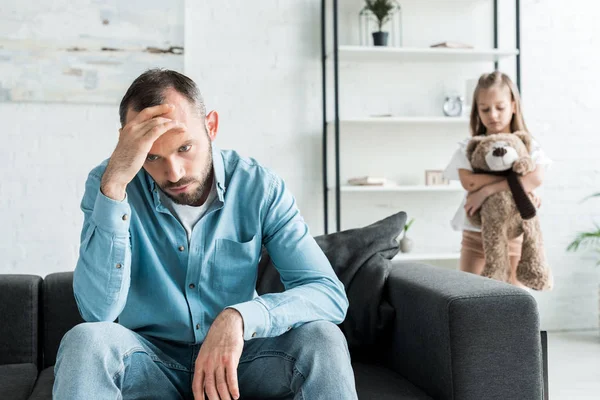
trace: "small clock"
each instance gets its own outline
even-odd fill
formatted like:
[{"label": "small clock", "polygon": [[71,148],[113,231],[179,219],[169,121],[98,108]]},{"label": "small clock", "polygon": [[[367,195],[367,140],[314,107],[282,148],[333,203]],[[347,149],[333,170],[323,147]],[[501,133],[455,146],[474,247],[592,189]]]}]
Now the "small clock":
[{"label": "small clock", "polygon": [[463,111],[464,105],[464,100],[462,96],[447,96],[444,103],[443,107],[443,111],[446,116],[453,117],[457,117],[461,115]]}]

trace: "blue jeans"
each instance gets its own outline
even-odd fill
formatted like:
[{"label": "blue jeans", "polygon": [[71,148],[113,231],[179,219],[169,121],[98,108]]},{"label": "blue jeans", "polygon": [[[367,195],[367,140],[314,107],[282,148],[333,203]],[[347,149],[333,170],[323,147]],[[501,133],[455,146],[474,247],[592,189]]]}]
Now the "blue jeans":
[{"label": "blue jeans", "polygon": [[[62,340],[57,357],[53,395],[54,400],[89,399],[193,399],[192,384],[194,365],[200,346],[165,341],[136,333],[116,323],[101,322],[80,324],[69,331]],[[251,340],[245,343],[238,369],[239,386],[242,399],[258,398],[299,399],[357,399],[353,372],[345,338],[337,326],[329,322],[319,321],[305,324],[278,337]]]}]

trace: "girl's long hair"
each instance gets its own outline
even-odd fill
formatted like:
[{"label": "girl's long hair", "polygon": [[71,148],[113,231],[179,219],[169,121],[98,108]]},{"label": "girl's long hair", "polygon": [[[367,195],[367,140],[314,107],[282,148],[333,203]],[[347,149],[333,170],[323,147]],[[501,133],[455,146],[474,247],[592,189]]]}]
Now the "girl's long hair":
[{"label": "girl's long hair", "polygon": [[510,88],[512,100],[515,104],[515,111],[510,123],[511,133],[518,131],[524,131],[528,132],[522,113],[520,95],[518,89],[511,79],[505,74],[495,70],[494,72],[481,75],[479,79],[473,94],[473,99],[470,120],[470,128],[472,136],[485,135],[488,131],[481,121],[477,104],[478,93],[483,89],[487,89],[494,86],[504,87],[503,86]]}]

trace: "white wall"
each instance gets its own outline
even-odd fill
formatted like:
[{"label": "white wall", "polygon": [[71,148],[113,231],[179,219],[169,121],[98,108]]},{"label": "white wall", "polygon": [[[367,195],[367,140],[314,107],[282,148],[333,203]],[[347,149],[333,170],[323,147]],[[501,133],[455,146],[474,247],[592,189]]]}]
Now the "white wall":
[{"label": "white wall", "polygon": [[[221,112],[221,130],[217,143],[224,148],[235,148],[273,168],[288,181],[314,234],[322,232],[321,155],[319,0],[271,0],[261,2],[261,6],[240,0],[228,1],[205,0],[187,3],[186,72],[198,81],[209,107]],[[544,203],[540,213],[548,252],[556,278],[556,290],[537,295],[544,329],[596,328],[598,308],[598,275],[592,260],[565,253],[565,247],[576,231],[591,227],[591,218],[600,214],[598,203],[579,204],[579,200],[593,191],[600,191],[600,164],[596,152],[600,147],[600,137],[594,129],[594,112],[600,105],[595,67],[599,62],[600,29],[593,19],[594,4],[582,2],[578,8],[557,0],[538,1],[522,0],[523,94],[527,121],[534,134],[555,162],[541,191]],[[79,206],[87,171],[110,154],[116,141],[117,107],[58,104],[0,104],[0,119],[3,124],[0,151],[0,273],[47,273],[74,269],[82,217]],[[403,95],[419,96],[415,88],[428,88],[433,99],[447,87],[429,84],[434,70],[423,67],[372,65],[377,74],[388,77],[389,89],[398,93],[398,102],[386,103],[380,93],[372,90],[368,98],[360,98],[361,66],[346,65],[343,78],[356,76],[356,93],[349,94],[343,113],[389,112],[428,113],[437,110],[435,102],[404,102]],[[460,240],[447,226],[459,198],[404,199],[387,195],[375,200],[377,207],[363,210],[349,225],[369,222],[401,208],[421,216],[413,232],[419,244],[436,243],[454,250]],[[379,139],[388,152],[397,149],[397,171],[404,171],[406,165],[420,160],[409,149],[421,145],[416,134],[404,139],[390,131],[374,132],[349,132],[359,144],[346,148],[342,162],[358,171],[365,153],[376,151]],[[420,133],[434,138],[436,167],[444,167],[443,155],[451,155],[453,143],[465,135],[455,130],[446,136],[434,131]],[[489,20],[479,17],[473,26],[462,22],[453,40],[471,40],[472,31],[483,32]],[[411,12],[428,11],[423,1],[409,0],[405,2],[406,29],[419,32],[420,26],[409,18]],[[421,36],[405,37],[405,44],[425,45],[441,38],[436,29],[423,29]],[[438,29],[447,29],[454,13],[444,1],[431,2],[440,10]],[[458,1],[456,7],[470,8],[477,15],[486,15],[491,1]],[[443,73],[456,73],[461,83],[470,72],[453,66]],[[341,29],[341,39],[352,41],[351,33]],[[474,40],[488,43],[489,36],[475,36]],[[445,86],[454,82],[441,74]],[[359,210],[366,201],[354,199]],[[400,78],[411,76],[409,87]],[[354,18],[355,11],[348,11],[349,18]],[[393,174],[402,179],[403,172]],[[420,239],[433,234],[433,239]]]},{"label": "white wall", "polygon": [[553,292],[536,295],[542,314],[543,326],[556,329],[579,327],[598,328],[598,286],[600,271],[592,258],[566,253],[565,248],[577,232],[594,228],[592,221],[600,222],[600,204],[599,200],[579,203],[586,196],[600,191],[600,158],[597,153],[600,148],[600,136],[596,127],[597,111],[600,107],[598,68],[600,61],[600,27],[596,21],[597,7],[594,2],[577,2],[577,6],[559,1],[523,1],[523,59],[524,93],[527,121],[535,135],[555,162],[548,174],[542,196],[544,202],[540,213],[547,250],[556,277],[556,288]]},{"label": "white wall", "polygon": [[219,147],[236,149],[243,155],[253,157],[263,164],[273,169],[286,180],[296,197],[302,212],[314,235],[322,231],[323,207],[321,184],[321,118],[320,6],[320,2],[297,0],[289,1],[272,0],[260,2],[261,7],[243,0],[220,2],[212,0],[186,2],[186,49],[185,72],[198,83],[203,93],[208,109],[218,110],[220,118],[220,132],[216,142]]}]

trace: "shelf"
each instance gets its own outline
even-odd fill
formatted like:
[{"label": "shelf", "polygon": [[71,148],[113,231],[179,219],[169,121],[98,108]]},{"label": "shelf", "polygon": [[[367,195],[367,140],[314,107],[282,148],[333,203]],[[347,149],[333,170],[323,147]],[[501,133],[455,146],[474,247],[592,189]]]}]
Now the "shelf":
[{"label": "shelf", "polygon": [[[383,116],[379,117],[348,118],[340,119],[340,124],[388,124],[411,125],[468,125],[469,119],[465,117],[442,117],[444,116],[436,117],[419,117],[407,116],[403,117],[397,116]],[[329,121],[327,125],[333,125],[335,121]]]},{"label": "shelf", "polygon": [[415,261],[448,260],[460,260],[460,253],[398,253],[391,261]]},{"label": "shelf", "polygon": [[[515,49],[464,49],[442,48],[418,48],[396,47],[354,46],[339,46],[338,53],[339,59],[344,60],[350,59],[355,60],[363,60],[370,61],[378,59],[385,59],[406,62],[495,62],[504,58],[513,57],[519,54],[519,50]],[[333,53],[329,51],[328,56],[329,60],[333,58]]]},{"label": "shelf", "polygon": [[340,187],[340,192],[465,192],[461,185],[452,185],[439,185],[435,186],[417,185],[395,185],[373,186],[346,185]]}]

